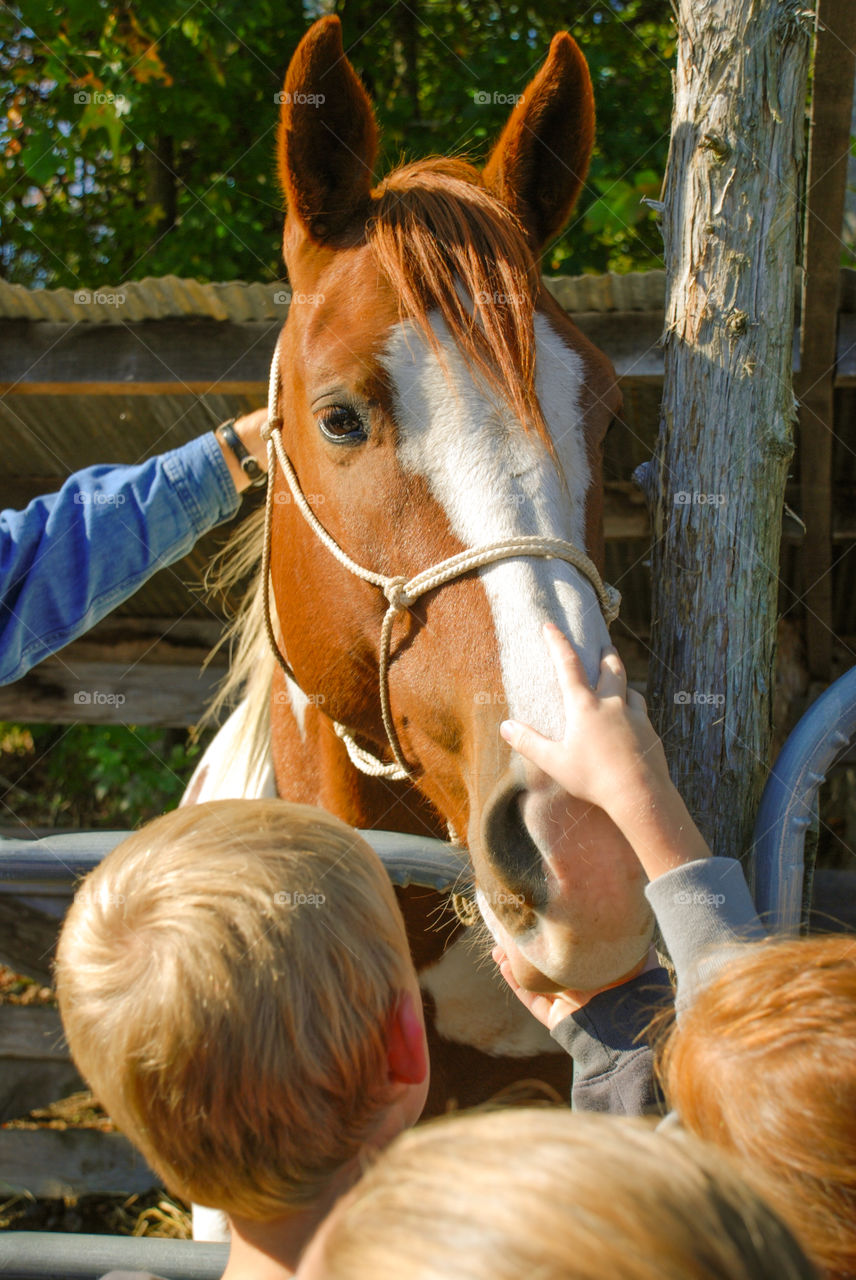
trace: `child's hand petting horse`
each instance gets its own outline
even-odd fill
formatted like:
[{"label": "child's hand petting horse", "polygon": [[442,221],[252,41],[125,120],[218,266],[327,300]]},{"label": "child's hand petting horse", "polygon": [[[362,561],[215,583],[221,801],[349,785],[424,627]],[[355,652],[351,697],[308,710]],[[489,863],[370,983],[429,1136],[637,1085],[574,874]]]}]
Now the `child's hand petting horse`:
[{"label": "child's hand petting horse", "polygon": [[667,774],[662,745],[648,719],[643,696],[627,687],[626,672],[615,648],[607,648],[602,654],[597,688],[592,689],[581,661],[572,646],[555,625],[546,624],[544,632],[562,692],[565,714],[565,737],[557,743],[511,719],[503,723],[500,731],[508,743],[578,798],[606,809],[617,788],[641,792]]},{"label": "child's hand petting horse", "polygon": [[521,987],[515,978],[510,959],[501,946],[497,945],[492,949],[491,955],[505,981],[515,995],[540,1023],[551,1030],[560,1022],[583,1006],[593,993],[577,993],[569,990],[552,993],[543,993],[533,992]]},{"label": "child's hand petting horse", "polygon": [[569,642],[556,627],[548,623],[544,629],[562,693],[566,720],[564,738],[559,743],[546,738],[532,728],[509,720],[500,725],[503,738],[516,750],[573,795],[603,809],[612,818],[636,852],[649,880],[678,865],[707,856],[711,853],[671,781],[662,745],[648,718],[643,696],[628,687],[626,673],[617,652],[612,647],[603,653],[597,688],[590,687],[583,665]]},{"label": "child's hand petting horse", "polygon": [[653,945],[635,969],[617,981],[597,990],[574,991],[568,989],[550,993],[533,992],[521,987],[514,976],[511,961],[503,948],[497,944],[490,952],[503,978],[514,994],[536,1019],[550,1031],[566,1018],[586,1005],[593,997],[610,988],[622,985],[630,979],[658,967],[660,960]]}]

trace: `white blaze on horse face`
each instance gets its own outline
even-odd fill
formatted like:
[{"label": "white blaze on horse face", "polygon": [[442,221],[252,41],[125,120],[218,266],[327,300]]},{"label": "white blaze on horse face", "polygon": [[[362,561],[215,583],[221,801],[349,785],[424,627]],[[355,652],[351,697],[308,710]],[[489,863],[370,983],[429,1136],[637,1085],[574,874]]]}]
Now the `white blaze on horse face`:
[{"label": "white blaze on horse face", "polygon": [[[585,497],[591,479],[578,405],[584,367],[580,356],[565,345],[544,316],[536,315],[536,389],[568,484],[565,491],[545,443],[532,432],[527,433],[499,397],[474,376],[458,352],[442,319],[432,321],[448,369],[408,323],[395,326],[382,358],[393,387],[399,434],[398,456],[403,469],[423,476],[448,518],[451,529],[465,546],[474,547],[522,534],[564,539],[584,550]],[[543,623],[553,621],[571,638],[591,678],[598,672],[601,650],[610,642],[595,592],[580,572],[561,560],[534,557],[502,561],[479,570],[490,604],[495,627],[507,714],[554,738],[562,737],[564,718],[559,688],[542,634]]]}]

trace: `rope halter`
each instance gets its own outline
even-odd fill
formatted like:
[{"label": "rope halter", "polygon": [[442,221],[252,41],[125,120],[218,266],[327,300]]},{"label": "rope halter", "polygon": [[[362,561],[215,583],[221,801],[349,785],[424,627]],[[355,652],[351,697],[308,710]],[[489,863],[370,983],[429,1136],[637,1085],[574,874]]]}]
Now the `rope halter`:
[{"label": "rope halter", "polygon": [[270,565],[276,464],[281,468],[294,501],[310,528],[336,559],[355,576],[381,589],[388,603],[381,627],[379,649],[379,686],[382,721],[395,762],[387,764],[357,745],[349,730],[334,720],[333,726],[355,767],[367,775],[397,781],[413,778],[413,771],[405,760],[391,714],[388,677],[392,631],[396,615],[406,610],[427,592],[479,568],[510,558],[536,557],[561,559],[580,571],[594,589],[607,625],[619,615],[620,593],[603,583],[595,565],[585,553],[568,541],[534,535],[519,535],[460,552],[408,579],[403,576],[387,576],[364,568],[348,556],[319,521],[306,499],[284,447],[278,407],[279,353],[277,346],[271,363],[267,422],[261,432],[267,443],[268,464],[262,569],[264,624],[269,644],[276,659],[288,679],[298,683],[277,642],[272,623],[270,603]]}]

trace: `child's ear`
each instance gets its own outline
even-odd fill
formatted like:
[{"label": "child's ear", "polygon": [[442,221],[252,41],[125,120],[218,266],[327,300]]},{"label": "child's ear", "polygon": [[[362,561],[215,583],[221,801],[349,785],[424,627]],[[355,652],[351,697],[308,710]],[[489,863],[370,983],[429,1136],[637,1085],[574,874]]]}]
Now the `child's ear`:
[{"label": "child's ear", "polygon": [[387,1021],[387,1064],[390,1083],[417,1085],[426,1079],[428,1069],[427,1051],[423,1021],[416,1007],[414,997],[410,992],[402,991],[398,996]]}]

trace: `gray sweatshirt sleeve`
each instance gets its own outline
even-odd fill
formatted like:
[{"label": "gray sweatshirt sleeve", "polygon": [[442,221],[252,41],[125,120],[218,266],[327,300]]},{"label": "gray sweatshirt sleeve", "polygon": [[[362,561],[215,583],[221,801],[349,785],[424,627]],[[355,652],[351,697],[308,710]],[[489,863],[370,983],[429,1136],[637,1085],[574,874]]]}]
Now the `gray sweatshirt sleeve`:
[{"label": "gray sweatshirt sleeve", "polygon": [[[654,1012],[672,998],[667,972],[659,968],[601,993],[556,1026],[551,1035],[571,1054],[574,1064],[572,1108],[639,1115],[659,1109],[653,1078],[653,1055],[645,1034]],[[762,939],[766,934],[758,918],[739,862],[726,858],[708,858],[671,870],[648,885],[645,892],[654,910],[676,971],[678,1015],[691,1001],[695,993],[727,965],[738,943]]]},{"label": "gray sweatshirt sleeve", "polygon": [[697,991],[709,983],[729,962],[739,944],[764,939],[766,933],[757,915],[740,862],[730,858],[712,857],[695,861],[665,874],[648,884],[645,893],[653,908],[675,970],[677,990],[676,1005],[678,1017],[692,1001]]}]

